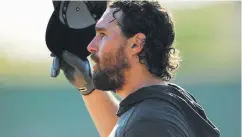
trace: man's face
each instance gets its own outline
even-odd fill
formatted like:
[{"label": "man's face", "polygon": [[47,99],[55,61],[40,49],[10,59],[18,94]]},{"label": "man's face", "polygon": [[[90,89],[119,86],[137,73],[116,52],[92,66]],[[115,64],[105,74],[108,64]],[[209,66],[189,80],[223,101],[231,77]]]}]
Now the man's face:
[{"label": "man's face", "polygon": [[[126,50],[127,49],[127,45],[128,43],[126,38],[122,36],[121,30],[117,24],[117,22],[115,18],[114,20],[113,13],[114,9],[107,8],[107,9],[99,21],[97,22],[96,27],[96,35],[94,38],[88,46],[88,51],[91,52],[91,59],[96,63],[93,67],[94,72],[93,73],[93,82],[96,89],[107,91],[108,90],[112,90],[112,91],[116,90],[121,89],[123,85],[125,82],[125,73],[130,67],[130,65]],[[122,13],[118,15],[120,15],[123,13],[120,11],[118,11]]]}]

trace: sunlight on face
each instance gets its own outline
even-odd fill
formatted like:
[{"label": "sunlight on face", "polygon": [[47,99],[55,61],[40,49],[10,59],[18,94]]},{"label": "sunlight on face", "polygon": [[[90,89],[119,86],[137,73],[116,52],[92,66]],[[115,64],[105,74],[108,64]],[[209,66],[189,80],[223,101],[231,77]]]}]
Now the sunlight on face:
[{"label": "sunlight on face", "polygon": [[125,82],[125,79],[124,72],[130,68],[130,64],[129,64],[127,59],[127,55],[125,51],[127,46],[127,40],[120,34],[122,34],[120,29],[115,18],[113,16],[113,9],[108,8],[103,15],[96,25],[96,35],[89,45],[88,44],[88,49],[91,53],[91,59],[96,62],[95,63],[91,62],[93,65],[94,63],[93,82],[96,88],[102,90],[111,90],[113,91],[122,88],[122,87]]}]

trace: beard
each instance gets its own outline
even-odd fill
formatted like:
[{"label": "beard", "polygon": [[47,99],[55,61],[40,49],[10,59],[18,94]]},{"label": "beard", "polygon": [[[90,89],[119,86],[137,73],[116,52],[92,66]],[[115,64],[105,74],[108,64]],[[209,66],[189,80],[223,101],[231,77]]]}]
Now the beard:
[{"label": "beard", "polygon": [[98,68],[94,71],[92,79],[93,79],[93,83],[96,89],[106,91],[111,91],[120,90],[123,86],[125,83],[125,70],[128,70],[130,67],[130,65],[128,61],[127,60],[127,55],[125,54],[125,50],[126,44],[122,45],[120,45],[120,48],[115,52],[117,53],[111,53],[103,55],[102,60],[99,60],[95,54],[92,54],[91,57],[96,63],[97,67]]}]

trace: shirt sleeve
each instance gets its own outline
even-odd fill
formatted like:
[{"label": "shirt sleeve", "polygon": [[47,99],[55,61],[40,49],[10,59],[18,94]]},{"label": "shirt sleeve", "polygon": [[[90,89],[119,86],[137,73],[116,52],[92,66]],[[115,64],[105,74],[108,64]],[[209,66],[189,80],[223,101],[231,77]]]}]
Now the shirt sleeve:
[{"label": "shirt sleeve", "polygon": [[163,124],[162,120],[156,120],[158,121],[150,120],[141,120],[143,121],[138,121],[132,124],[132,127],[126,131],[124,137],[176,137],[174,131],[170,131],[168,127],[164,124]]}]

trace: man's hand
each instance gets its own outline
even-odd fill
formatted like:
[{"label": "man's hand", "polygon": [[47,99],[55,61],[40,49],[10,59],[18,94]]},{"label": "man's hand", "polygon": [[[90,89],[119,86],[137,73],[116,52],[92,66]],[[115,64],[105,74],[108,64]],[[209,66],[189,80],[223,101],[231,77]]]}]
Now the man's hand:
[{"label": "man's hand", "polygon": [[59,75],[60,69],[60,59],[52,53],[51,52],[51,57],[53,57],[53,61],[51,69],[51,77],[57,77]]},{"label": "man's hand", "polygon": [[[78,57],[75,55],[67,51],[64,51],[62,54],[62,60],[59,61],[60,63],[60,69],[62,69],[65,75],[69,82],[81,91],[81,93],[85,95],[90,93],[95,89],[93,84],[92,82],[90,66],[88,60],[83,60]],[[56,70],[55,67],[58,61],[59,60],[58,57],[54,57],[52,70]],[[58,74],[57,72],[56,74]]]}]

